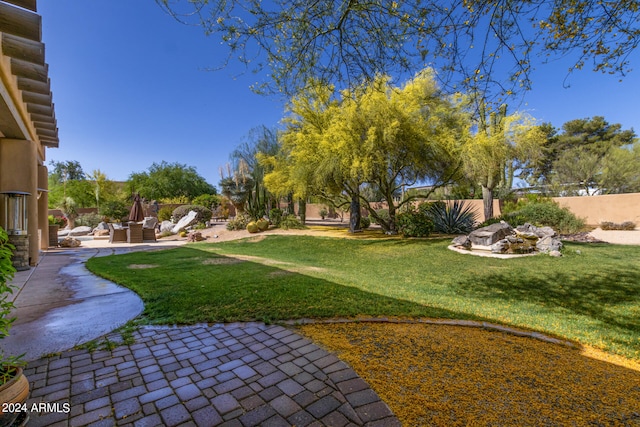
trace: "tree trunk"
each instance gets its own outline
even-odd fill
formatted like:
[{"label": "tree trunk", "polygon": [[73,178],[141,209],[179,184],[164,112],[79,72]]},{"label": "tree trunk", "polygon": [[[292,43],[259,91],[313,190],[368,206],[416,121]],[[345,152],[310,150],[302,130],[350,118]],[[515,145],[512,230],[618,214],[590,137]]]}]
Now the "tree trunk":
[{"label": "tree trunk", "polygon": [[293,193],[289,193],[288,196],[288,213],[292,215],[295,215],[295,207],[293,197]]},{"label": "tree trunk", "polygon": [[306,220],[306,200],[304,199],[299,199],[298,206],[299,215],[301,223],[304,225]]},{"label": "tree trunk", "polygon": [[487,186],[482,186],[483,203],[484,209],[484,213],[485,221],[493,217],[493,188],[485,187]]},{"label": "tree trunk", "polygon": [[350,221],[349,232],[353,233],[362,231],[360,224],[361,216],[361,209],[359,195],[355,194],[351,196],[350,211]]}]

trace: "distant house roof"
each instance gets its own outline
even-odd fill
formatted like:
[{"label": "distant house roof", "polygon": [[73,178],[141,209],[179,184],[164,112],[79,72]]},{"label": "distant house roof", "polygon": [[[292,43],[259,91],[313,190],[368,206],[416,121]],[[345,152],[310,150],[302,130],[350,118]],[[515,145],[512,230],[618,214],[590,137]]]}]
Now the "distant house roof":
[{"label": "distant house roof", "polygon": [[45,48],[41,35],[41,18],[36,12],[36,0],[0,0],[0,137],[33,140],[46,147],[59,147],[58,131],[48,73],[48,66],[44,59]]}]

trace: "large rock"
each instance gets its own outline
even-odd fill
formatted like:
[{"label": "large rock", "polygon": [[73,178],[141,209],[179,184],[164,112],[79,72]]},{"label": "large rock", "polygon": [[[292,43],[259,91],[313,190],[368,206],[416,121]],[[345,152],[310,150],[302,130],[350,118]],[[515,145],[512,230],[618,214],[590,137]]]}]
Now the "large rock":
[{"label": "large rock", "polygon": [[510,225],[504,222],[500,222],[475,230],[469,234],[469,238],[474,245],[490,246],[499,241],[514,233],[513,229]]},{"label": "large rock", "polygon": [[452,240],[452,245],[455,247],[464,249],[469,250],[472,248],[472,243],[468,236],[458,236]]},{"label": "large rock", "polygon": [[539,252],[551,252],[558,251],[558,252],[562,249],[563,245],[560,239],[550,236],[546,236],[539,239],[536,243],[536,247]]},{"label": "large rock", "polygon": [[526,236],[527,235],[534,235],[540,238],[548,236],[553,237],[557,235],[555,231],[550,227],[536,227],[529,223],[524,223],[526,224],[516,227],[516,233]]},{"label": "large rock", "polygon": [[70,236],[83,236],[88,235],[92,232],[92,228],[88,226],[79,226],[74,228],[67,234]]},{"label": "large rock", "polygon": [[160,232],[168,232],[172,233],[172,230],[175,225],[171,221],[165,220],[164,222],[163,220],[160,226]]},{"label": "large rock", "polygon": [[71,248],[79,247],[82,244],[79,240],[72,237],[66,237],[58,244],[62,247]]},{"label": "large rock", "polygon": [[194,211],[189,211],[189,213],[180,219],[177,224],[173,227],[172,232],[172,233],[176,234],[177,233],[182,229],[186,228],[196,220],[197,213]]}]

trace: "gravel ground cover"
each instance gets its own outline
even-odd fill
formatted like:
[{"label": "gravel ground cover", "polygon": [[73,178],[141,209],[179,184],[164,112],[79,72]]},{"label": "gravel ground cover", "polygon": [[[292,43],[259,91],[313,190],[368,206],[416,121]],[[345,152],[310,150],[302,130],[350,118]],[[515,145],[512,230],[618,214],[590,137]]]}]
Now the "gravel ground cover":
[{"label": "gravel ground cover", "polygon": [[[301,326],[298,330],[327,349],[333,351],[365,379],[405,425],[456,426],[478,425],[509,426],[573,425],[578,426],[640,426],[640,363],[604,354],[588,348],[572,348],[499,332],[467,327],[415,324],[377,323],[343,323],[337,324],[316,324]],[[607,360],[597,360],[601,356]]]}]

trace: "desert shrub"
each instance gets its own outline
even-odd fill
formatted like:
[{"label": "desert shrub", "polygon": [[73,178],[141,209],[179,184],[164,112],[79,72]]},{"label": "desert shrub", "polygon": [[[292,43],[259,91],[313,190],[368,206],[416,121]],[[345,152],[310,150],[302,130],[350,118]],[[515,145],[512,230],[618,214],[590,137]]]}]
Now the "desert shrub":
[{"label": "desert shrub", "polygon": [[280,228],[287,229],[304,229],[306,228],[301,222],[295,215],[289,215],[283,215],[280,222]]},{"label": "desert shrub", "polygon": [[258,225],[256,221],[251,221],[247,224],[246,229],[249,233],[256,233],[260,231]]},{"label": "desert shrub", "polygon": [[396,218],[397,218],[398,231],[406,237],[428,237],[434,228],[433,222],[426,212],[418,210],[410,210],[398,214]]},{"label": "desert shrub", "polygon": [[165,207],[160,208],[157,214],[159,222],[166,221],[170,221],[172,216],[173,210],[174,209],[169,206],[165,206]]},{"label": "desert shrub", "polygon": [[360,225],[361,229],[366,229],[370,227],[371,223],[371,221],[369,217],[367,216],[362,216],[360,220]]},{"label": "desert shrub", "polygon": [[227,230],[233,231],[236,230],[242,230],[246,229],[247,226],[251,219],[248,215],[242,214],[238,214],[234,219],[228,222],[226,226]]},{"label": "desert shrub", "polygon": [[419,210],[424,212],[430,217],[433,222],[435,231],[448,234],[466,234],[472,231],[476,216],[470,205],[467,205],[462,201],[455,200],[450,206],[443,202],[423,203],[419,206]]},{"label": "desert shrub", "polygon": [[283,216],[283,212],[282,209],[276,208],[272,208],[269,213],[269,217],[271,222],[275,227],[279,227],[280,225],[281,220]]},{"label": "desert shrub", "polygon": [[328,211],[326,207],[321,207],[319,211],[319,214],[323,220],[327,217],[328,213]]},{"label": "desert shrub", "polygon": [[506,203],[503,209],[503,215],[490,221],[486,221],[482,225],[498,222],[502,219],[513,227],[526,223],[530,223],[536,226],[547,226],[551,227],[561,234],[573,233],[581,231],[585,226],[584,220],[578,218],[567,208],[560,207],[558,203],[551,199],[536,195],[527,195],[526,197],[515,202]]},{"label": "desert shrub", "polygon": [[[388,209],[377,209],[375,212],[381,219],[388,222],[390,218]],[[375,224],[379,224],[379,223],[375,217],[371,216],[370,221]]]},{"label": "desert shrub", "polygon": [[183,205],[174,209],[172,215],[173,221],[177,222],[191,211],[197,212],[196,213],[195,221],[198,223],[205,223],[211,219],[212,215],[211,210],[203,206],[197,205]]},{"label": "desert shrub", "polygon": [[76,218],[75,223],[76,226],[86,226],[94,228],[102,221],[103,216],[97,213],[85,213],[81,214]]},{"label": "desert shrub", "polygon": [[635,222],[630,221],[626,221],[622,223],[618,223],[608,222],[605,221],[600,223],[600,228],[603,230],[635,230],[636,226]]}]

